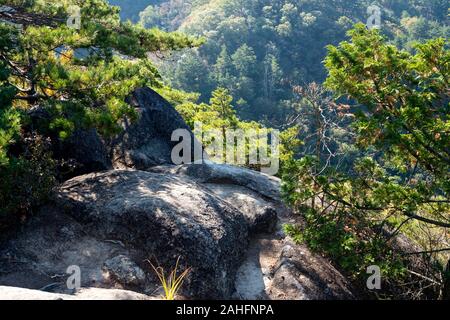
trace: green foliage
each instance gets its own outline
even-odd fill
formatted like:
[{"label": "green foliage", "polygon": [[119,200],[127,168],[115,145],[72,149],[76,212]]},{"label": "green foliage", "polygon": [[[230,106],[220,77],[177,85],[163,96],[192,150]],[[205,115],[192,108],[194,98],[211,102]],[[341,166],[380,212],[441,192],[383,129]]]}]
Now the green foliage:
[{"label": "green foliage", "polygon": [[[190,127],[194,130],[196,123],[201,125],[203,135],[196,137],[203,143],[206,148],[212,147],[208,150],[216,161],[223,161],[226,157],[226,134],[227,130],[258,130],[263,129],[261,125],[255,122],[246,122],[238,119],[235,109],[232,105],[232,97],[227,89],[221,88],[217,88],[212,94],[209,104],[202,103],[198,104],[191,102],[179,105],[177,109]],[[220,134],[223,139],[223,154],[216,154],[215,145],[215,137],[213,136],[215,133]],[[248,142],[246,142],[245,150],[236,150],[233,152],[243,152],[248,158]]]},{"label": "green foliage", "polygon": [[0,227],[1,232],[17,223],[21,222],[32,213],[33,209],[48,200],[49,194],[55,183],[55,163],[47,149],[48,149],[47,143],[40,137],[28,137],[22,145],[23,150],[19,158],[10,158],[8,162],[0,165]]},{"label": "green foliage", "polygon": [[[389,242],[399,231],[408,230],[414,241],[430,251],[429,258],[444,264],[449,258],[442,261],[439,252],[443,245],[436,239],[448,236],[450,216],[449,183],[450,164],[449,109],[448,80],[450,56],[443,39],[437,39],[416,45],[414,54],[390,46],[377,30],[369,31],[362,25],[357,25],[349,34],[351,41],[328,47],[329,53],[324,63],[330,72],[325,84],[339,96],[356,102],[350,110],[354,117],[350,127],[360,153],[347,168],[324,164],[322,157],[306,156],[289,164],[289,174],[285,174],[283,189],[286,200],[300,211],[306,210],[307,227],[302,232],[302,238],[313,248],[329,254],[345,269],[357,274],[370,262],[384,266],[388,271],[387,276],[399,276],[398,261],[389,249]],[[334,104],[334,108],[342,108],[341,104]],[[415,228],[407,228],[416,224]]]},{"label": "green foliage", "polygon": [[299,137],[298,132],[299,130],[297,126],[293,126],[281,132],[280,137],[281,144],[280,147],[280,158],[281,166],[282,170],[289,170],[289,164],[292,163],[298,154],[301,147],[304,143]]},{"label": "green foliage", "polygon": [[[393,46],[384,44],[382,37],[376,31],[368,32],[362,25],[351,32],[352,43],[343,42],[339,47],[329,47],[329,55],[325,62],[331,73],[325,85],[342,95],[348,95],[363,105],[356,112],[356,120],[353,125],[359,147],[367,149],[371,148],[384,152],[375,159],[363,159],[356,164],[355,169],[360,175],[360,181],[353,181],[361,188],[357,191],[367,194],[368,188],[363,186],[366,182],[372,191],[373,199],[365,197],[358,205],[362,207],[380,207],[393,206],[398,210],[407,214],[417,211],[434,198],[440,196],[447,198],[450,190],[449,180],[450,164],[450,126],[448,94],[448,78],[450,63],[450,53],[445,48],[444,39],[437,39],[416,46],[417,52],[414,56],[404,51],[400,51]],[[427,177],[416,182],[405,181],[404,174],[413,171],[415,167],[415,172]],[[399,177],[394,175],[383,168],[397,171]]]},{"label": "green foliage", "polygon": [[[217,88],[212,94],[209,104],[203,103],[198,104],[194,101],[199,96],[184,96],[181,100],[179,96],[178,101],[185,99],[192,100],[177,105],[177,109],[191,128],[195,129],[195,123],[201,123],[203,132],[220,131],[226,138],[225,130],[242,130],[246,132],[252,131],[261,134],[269,133],[272,129],[266,128],[262,125],[256,122],[249,122],[240,120],[236,113],[235,107],[232,104],[233,99],[228,90],[223,88]],[[301,143],[298,139],[298,130],[295,126],[281,132],[280,137],[280,160],[282,170],[284,164],[292,161],[296,154]],[[249,143],[260,143],[253,141],[245,141],[245,150],[235,150],[235,152],[242,152],[247,159],[249,155]],[[213,142],[207,135],[203,137],[197,137],[207,147]],[[251,168],[258,169],[258,167],[251,165],[247,165]],[[224,139],[224,144],[227,142],[225,137]]]},{"label": "green foliage", "polygon": [[[141,13],[141,23],[148,28],[158,26],[167,30],[179,30],[192,35],[203,36],[208,40],[200,49],[189,53],[185,52],[162,64],[162,72],[175,88],[202,93],[201,101],[205,102],[209,100],[212,88],[221,87],[227,88],[239,104],[238,114],[244,120],[268,120],[271,126],[280,125],[284,120],[285,101],[295,100],[290,86],[313,82],[322,82],[326,77],[326,71],[322,63],[327,53],[325,47],[330,44],[336,44],[345,39],[346,32],[357,22],[365,23],[368,17],[367,8],[373,4],[372,0],[350,0],[340,1],[320,0],[249,0],[205,0],[193,1],[167,0],[157,4],[153,4]],[[393,43],[411,49],[413,41],[440,37],[448,37],[450,31],[446,14],[449,5],[440,0],[400,0],[396,1],[383,1],[378,4],[382,10],[382,29]]]},{"label": "green foliage", "polygon": [[400,253],[395,253],[386,243],[384,238],[375,234],[368,234],[367,223],[358,217],[357,224],[353,217],[349,216],[347,212],[339,212],[332,214],[326,214],[310,209],[305,215],[305,222],[306,227],[302,230],[298,226],[290,225],[285,226],[285,232],[297,243],[306,243],[311,250],[320,253],[325,253],[356,281],[364,281],[367,267],[373,265],[378,265],[384,276],[384,281],[394,280],[400,282],[405,274],[406,269]]},{"label": "green foliage", "polygon": [[[150,52],[166,52],[199,45],[202,41],[177,33],[169,33],[154,29],[147,29],[119,21],[119,8],[110,6],[105,0],[80,1],[76,0],[57,1],[51,0],[2,0],[0,4],[14,7],[29,21],[21,29],[4,22],[0,22],[0,174],[2,178],[2,187],[0,191],[2,215],[12,216],[22,214],[40,202],[50,190],[49,184],[54,180],[50,155],[40,149],[39,141],[51,136],[57,136],[62,140],[68,138],[76,129],[95,128],[101,135],[108,136],[118,133],[121,129],[118,123],[125,118],[135,120],[137,115],[133,107],[125,103],[125,98],[137,87],[149,86],[163,88],[159,73],[149,58]],[[28,126],[27,113],[32,109],[40,109],[48,114],[49,118],[35,128]],[[81,9],[81,24],[79,29],[72,28],[65,23],[69,15],[70,5],[78,5]]]},{"label": "green foliage", "polygon": [[[136,87],[145,86],[160,86],[159,74],[147,57],[147,52],[174,50],[197,44],[196,40],[177,34],[168,34],[155,29],[147,30],[128,24],[119,23],[117,10],[109,6],[102,0],[80,2],[82,28],[78,30],[62,25],[52,28],[29,26],[16,38],[12,33],[5,33],[5,37],[14,37],[16,45],[2,48],[2,59],[14,73],[5,84],[22,90],[15,98],[17,106],[20,101],[27,101],[25,108],[38,103],[54,115],[48,128],[59,132],[62,137],[70,135],[72,129],[81,126],[94,126],[107,135],[119,131],[117,120],[126,116],[133,117],[133,109],[124,102],[125,97]],[[48,14],[54,6],[41,6],[42,2],[35,2],[29,9],[38,10]]]},{"label": "green foliage", "polygon": [[212,97],[209,104],[202,103],[198,104],[191,102],[183,103],[177,106],[177,109],[191,128],[194,129],[195,122],[201,122],[204,126],[204,130],[213,129],[229,129],[237,128],[238,122],[234,108],[231,104],[233,99],[225,88],[218,88],[212,93]]}]

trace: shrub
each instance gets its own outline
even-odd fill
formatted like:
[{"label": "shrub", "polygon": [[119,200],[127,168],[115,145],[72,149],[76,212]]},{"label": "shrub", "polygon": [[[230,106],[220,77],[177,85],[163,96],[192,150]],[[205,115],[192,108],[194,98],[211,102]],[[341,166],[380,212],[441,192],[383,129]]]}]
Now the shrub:
[{"label": "shrub", "polygon": [[8,163],[0,165],[0,230],[4,230],[9,227],[17,223],[22,222],[32,213],[34,208],[40,205],[48,199],[50,192],[55,184],[55,164],[48,149],[48,143],[39,136],[33,136],[20,142],[21,154],[18,158],[11,157]]}]

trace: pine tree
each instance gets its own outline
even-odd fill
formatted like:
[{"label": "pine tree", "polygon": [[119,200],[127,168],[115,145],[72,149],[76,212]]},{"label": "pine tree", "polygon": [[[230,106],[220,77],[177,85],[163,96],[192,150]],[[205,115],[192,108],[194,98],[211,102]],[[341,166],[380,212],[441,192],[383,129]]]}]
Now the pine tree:
[{"label": "pine tree", "polygon": [[[167,33],[154,29],[148,30],[119,20],[119,8],[110,6],[105,0],[68,0],[63,2],[48,0],[3,0],[1,4],[9,7],[8,15],[2,15],[0,22],[0,177],[2,181],[0,188],[0,216],[10,215],[12,211],[26,212],[43,198],[51,188],[52,176],[50,170],[52,158],[45,150],[46,138],[54,135],[66,140],[77,128],[96,128],[99,133],[106,136],[120,132],[119,120],[125,117],[134,120],[137,116],[134,109],[125,102],[125,98],[136,88],[144,86],[161,87],[160,75],[147,56],[149,52],[165,52],[198,45],[201,41],[176,33]],[[37,108],[49,116],[33,130],[25,129],[28,122],[28,112]],[[80,16],[72,16],[75,6],[79,8]],[[31,184],[23,188],[17,187],[27,181]],[[13,189],[16,193],[13,198],[9,197]]]}]

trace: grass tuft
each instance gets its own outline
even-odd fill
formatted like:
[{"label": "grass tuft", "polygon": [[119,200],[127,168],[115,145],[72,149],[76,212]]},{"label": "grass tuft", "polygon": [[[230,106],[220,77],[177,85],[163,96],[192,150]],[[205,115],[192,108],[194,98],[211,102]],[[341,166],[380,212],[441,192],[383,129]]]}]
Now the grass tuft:
[{"label": "grass tuft", "polygon": [[156,267],[148,260],[149,263],[155,272],[161,284],[164,291],[165,300],[175,300],[177,294],[181,288],[184,281],[190,272],[192,268],[188,268],[179,275],[177,275],[179,266],[180,257],[178,257],[176,264],[173,270],[167,276],[163,267],[160,266]]}]

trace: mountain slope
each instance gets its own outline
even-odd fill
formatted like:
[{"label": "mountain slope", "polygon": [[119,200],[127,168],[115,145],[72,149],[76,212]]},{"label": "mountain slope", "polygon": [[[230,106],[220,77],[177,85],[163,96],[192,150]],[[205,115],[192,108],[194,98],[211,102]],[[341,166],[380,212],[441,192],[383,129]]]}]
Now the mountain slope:
[{"label": "mountain slope", "polygon": [[[190,91],[199,91],[207,101],[211,90],[218,86],[230,89],[239,108],[240,115],[253,120],[261,120],[266,118],[273,123],[283,121],[284,111],[293,98],[292,86],[312,82],[322,82],[326,75],[322,62],[326,54],[326,45],[336,44],[345,39],[345,33],[357,22],[365,23],[369,17],[367,10],[373,1],[363,0],[354,1],[346,0],[250,0],[203,0],[193,1],[171,0],[156,6],[150,6],[141,13],[141,22],[147,27],[157,26],[169,30],[179,30],[189,34],[205,36],[208,42],[198,50],[191,50],[170,60],[175,63],[166,63],[164,67],[165,73],[175,87]],[[401,0],[399,1],[381,1],[380,6],[382,13],[382,30],[397,45],[410,48],[410,41],[450,35],[446,13],[448,6],[445,1]]]}]

